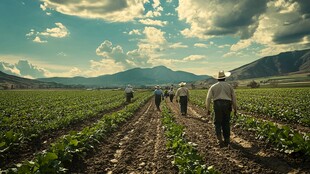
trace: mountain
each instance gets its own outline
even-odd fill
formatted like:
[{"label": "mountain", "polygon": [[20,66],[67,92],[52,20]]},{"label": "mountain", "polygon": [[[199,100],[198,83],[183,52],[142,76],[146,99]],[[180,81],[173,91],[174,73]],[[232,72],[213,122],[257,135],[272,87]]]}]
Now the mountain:
[{"label": "mountain", "polygon": [[232,75],[229,79],[234,80],[239,80],[257,78],[261,77],[276,76],[285,75],[293,73],[303,73],[310,72],[310,49],[305,50],[295,51],[281,53],[277,55],[264,57],[253,62],[242,66],[231,71]]},{"label": "mountain", "polygon": [[72,87],[66,85],[60,84],[53,82],[43,82],[36,80],[24,78],[12,75],[9,75],[0,71],[0,89],[22,89],[41,88],[67,88]]},{"label": "mountain", "polygon": [[174,71],[164,66],[159,66],[151,68],[135,68],[125,71],[117,73],[110,75],[104,75],[96,77],[92,77],[88,78],[82,77],[64,78],[62,77],[46,78],[41,78],[37,80],[48,82],[55,82],[64,84],[69,85],[78,85],[76,84],[88,86],[107,87],[123,86],[127,84],[131,84],[137,86],[146,86],[159,84],[163,84],[178,83],[182,81],[189,82],[206,79],[210,77],[206,75],[196,75],[192,73],[181,71]]}]

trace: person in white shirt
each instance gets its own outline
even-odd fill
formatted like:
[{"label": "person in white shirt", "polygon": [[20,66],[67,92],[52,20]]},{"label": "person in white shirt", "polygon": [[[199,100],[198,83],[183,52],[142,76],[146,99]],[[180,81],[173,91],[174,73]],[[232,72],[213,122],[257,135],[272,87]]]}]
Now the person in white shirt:
[{"label": "person in white shirt", "polygon": [[[219,71],[218,75],[214,78],[218,79],[218,82],[211,86],[208,92],[206,99],[206,106],[207,114],[210,115],[210,107],[211,99],[213,99],[214,107],[214,112],[215,114],[214,121],[216,136],[219,142],[220,147],[224,147],[229,145],[230,141],[230,114],[233,108],[235,116],[237,114],[237,110],[236,97],[233,87],[224,80],[232,74],[229,72]],[[223,142],[222,136],[223,135],[224,140]]]},{"label": "person in white shirt", "polygon": [[172,87],[171,87],[169,91],[168,92],[170,100],[170,102],[173,102],[174,95],[174,91]]},{"label": "person in white shirt", "polygon": [[131,98],[133,98],[133,94],[134,92],[132,87],[129,83],[125,89],[126,101],[128,103],[132,102],[131,101]]},{"label": "person in white shirt", "polygon": [[182,82],[178,85],[181,86],[177,89],[175,97],[176,97],[176,101],[177,103],[179,98],[180,106],[181,114],[184,116],[188,115],[187,114],[187,106],[189,99],[189,92],[188,88],[185,87],[186,83],[184,82]]}]

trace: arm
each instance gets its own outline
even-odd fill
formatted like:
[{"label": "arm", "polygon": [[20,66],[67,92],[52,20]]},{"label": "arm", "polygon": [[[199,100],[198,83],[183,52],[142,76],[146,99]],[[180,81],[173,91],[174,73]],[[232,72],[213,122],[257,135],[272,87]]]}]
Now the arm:
[{"label": "arm", "polygon": [[210,105],[212,97],[211,87],[208,91],[208,93],[206,99],[206,106],[207,114],[210,115]]},{"label": "arm", "polygon": [[237,115],[237,105],[235,92],[232,88],[232,105],[234,110],[234,114]]},{"label": "arm", "polygon": [[175,98],[176,100],[176,102],[178,102],[179,92],[179,88],[176,92]]}]

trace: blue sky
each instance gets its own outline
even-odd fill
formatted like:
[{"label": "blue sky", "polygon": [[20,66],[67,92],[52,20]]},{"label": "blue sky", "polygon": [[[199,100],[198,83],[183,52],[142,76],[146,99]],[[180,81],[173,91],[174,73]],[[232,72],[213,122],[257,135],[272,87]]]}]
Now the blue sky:
[{"label": "blue sky", "polygon": [[97,0],[68,0],[64,1],[54,0],[0,0],[0,7],[0,71],[15,75],[32,78],[61,76],[65,77],[80,76],[91,77],[118,72],[137,67],[145,68],[163,65],[174,70],[181,70],[197,74],[212,75],[221,70],[228,71],[268,55],[274,55],[282,52],[310,48],[310,1],[306,0],[233,0],[229,1],[215,0]]}]

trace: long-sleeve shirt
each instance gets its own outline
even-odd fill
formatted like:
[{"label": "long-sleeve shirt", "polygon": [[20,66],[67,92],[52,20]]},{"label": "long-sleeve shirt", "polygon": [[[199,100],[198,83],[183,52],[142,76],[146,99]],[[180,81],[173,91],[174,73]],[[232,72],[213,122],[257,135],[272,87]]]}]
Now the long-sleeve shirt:
[{"label": "long-sleeve shirt", "polygon": [[163,96],[163,93],[161,89],[156,89],[154,92],[155,95],[158,95]]},{"label": "long-sleeve shirt", "polygon": [[226,82],[224,81],[220,81],[215,84],[211,86],[208,92],[206,99],[206,107],[207,111],[209,111],[211,100],[213,97],[213,101],[221,99],[224,100],[228,100],[232,101],[232,104],[234,111],[237,111],[236,96],[233,87]]},{"label": "long-sleeve shirt", "polygon": [[176,94],[176,98],[178,98],[180,96],[187,96],[188,99],[189,97],[189,92],[188,88],[184,87],[181,87],[177,89]]},{"label": "long-sleeve shirt", "polygon": [[133,89],[134,88],[126,87],[125,90],[126,95],[128,93],[133,93],[134,92]]}]

